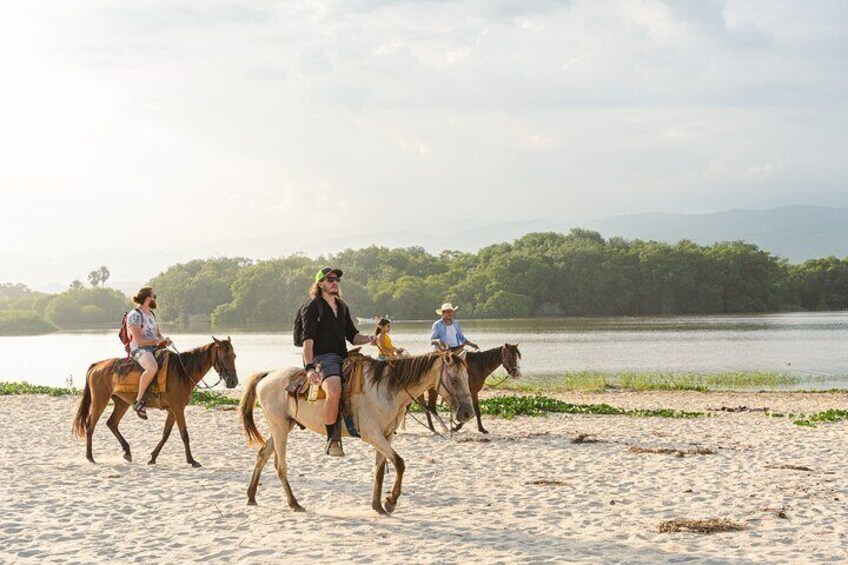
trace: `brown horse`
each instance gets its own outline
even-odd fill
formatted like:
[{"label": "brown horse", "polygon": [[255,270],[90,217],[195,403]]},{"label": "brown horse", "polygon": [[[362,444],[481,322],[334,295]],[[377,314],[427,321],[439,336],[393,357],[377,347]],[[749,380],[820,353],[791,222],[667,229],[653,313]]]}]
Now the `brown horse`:
[{"label": "brown horse", "polygon": [[[376,454],[376,468],[371,507],[380,514],[394,511],[400,494],[405,463],[391,446],[391,441],[408,405],[419,395],[431,388],[436,388],[448,402],[459,421],[468,421],[473,414],[468,387],[467,365],[460,355],[449,351],[408,358],[397,359],[390,362],[364,358],[363,363],[363,386],[361,392],[350,397],[350,405],[354,421],[363,441],[374,447]],[[248,490],[248,504],[256,505],[255,496],[262,470],[273,453],[278,475],[285,491],[290,508],[295,511],[304,511],[293,494],[287,478],[286,446],[288,434],[295,425],[299,424],[321,435],[325,433],[322,414],[324,399],[311,403],[290,396],[284,391],[289,382],[302,369],[293,368],[255,374],[251,377],[240,404],[241,421],[250,442],[256,441],[263,445],[258,454]],[[255,425],[253,413],[257,398],[271,429],[271,437],[264,439]],[[387,460],[391,462],[397,472],[391,494],[385,498],[385,509],[381,502],[383,483]]]},{"label": "brown horse", "polygon": [[[234,388],[238,383],[235,366],[235,354],[230,338],[220,340],[213,338],[213,343],[179,354],[166,351],[165,362],[160,364],[160,372],[165,371],[167,380],[166,390],[162,395],[152,396],[145,406],[167,410],[168,414],[161,440],[152,453],[148,464],[154,464],[176,421],[184,445],[187,462],[194,467],[202,466],[192,457],[184,412],[194,388],[212,367],[224,381],[227,388]],[[115,358],[98,362],[90,366],[86,376],[86,383],[73,425],[73,431],[76,437],[86,437],[86,457],[90,462],[95,463],[92,453],[92,438],[95,427],[111,398],[114,402],[114,409],[106,424],[123,447],[125,460],[132,461],[130,446],[118,429],[118,424],[135,399],[135,392],[114,392],[113,372],[121,360]],[[130,371],[141,374],[142,369],[137,364]]]},{"label": "brown horse", "polygon": [[[485,434],[489,433],[482,425],[478,396],[488,376],[501,365],[505,368],[509,376],[517,379],[522,376],[520,366],[521,353],[518,348],[518,344],[512,345],[507,343],[502,346],[479,352],[468,352],[465,357],[468,364],[469,387],[479,432]],[[426,415],[430,429],[436,432],[430,415],[436,411],[437,392],[431,389],[428,393],[427,406],[428,410]],[[458,431],[464,423],[459,422],[453,430]],[[423,396],[419,400],[423,405]]]}]

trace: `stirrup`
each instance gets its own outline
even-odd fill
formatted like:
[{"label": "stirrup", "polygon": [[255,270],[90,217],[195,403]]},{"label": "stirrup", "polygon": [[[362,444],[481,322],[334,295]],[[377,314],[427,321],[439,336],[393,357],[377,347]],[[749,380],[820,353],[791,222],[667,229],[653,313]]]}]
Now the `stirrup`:
[{"label": "stirrup", "polygon": [[141,419],[147,420],[148,418],[145,407],[145,402],[136,400],[133,404],[132,408]]}]

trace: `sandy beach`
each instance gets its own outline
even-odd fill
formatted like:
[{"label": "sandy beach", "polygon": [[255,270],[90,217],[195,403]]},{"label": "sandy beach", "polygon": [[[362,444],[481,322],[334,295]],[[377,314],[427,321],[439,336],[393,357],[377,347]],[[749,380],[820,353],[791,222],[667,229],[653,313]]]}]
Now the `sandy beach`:
[{"label": "sandy beach", "polygon": [[[154,467],[145,462],[160,436],[165,414],[154,410],[148,423],[128,414],[121,427],[134,452],[135,462],[124,462],[119,445],[101,419],[94,441],[95,466],[85,461],[84,444],[70,437],[70,428],[76,397],[10,396],[0,398],[2,441],[0,503],[0,562],[127,562],[140,563],[227,562],[532,563],[835,563],[848,562],[848,487],[845,480],[848,423],[824,423],[810,429],[750,409],[803,413],[848,407],[848,394],[645,392],[558,395],[567,401],[629,407],[710,411],[711,417],[684,419],[576,415],[484,420],[491,434],[484,437],[472,426],[451,438],[437,438],[411,421],[395,440],[396,449],[407,461],[404,494],[393,517],[378,517],[369,508],[374,451],[355,439],[346,443],[347,459],[337,461],[323,455],[321,438],[308,432],[292,432],[289,447],[290,480],[306,514],[291,514],[272,465],[267,466],[254,508],[246,506],[246,489],[256,453],[243,439],[236,412],[192,406],[186,411],[194,455],[205,467],[195,470],[185,464],[180,436],[174,432]],[[724,518],[745,525],[745,531],[711,534],[657,532],[659,522],[679,518]],[[684,455],[631,452],[631,446],[688,450],[703,447],[716,453]],[[578,434],[592,434],[597,443],[571,443]],[[260,410],[256,420],[266,430]]]}]

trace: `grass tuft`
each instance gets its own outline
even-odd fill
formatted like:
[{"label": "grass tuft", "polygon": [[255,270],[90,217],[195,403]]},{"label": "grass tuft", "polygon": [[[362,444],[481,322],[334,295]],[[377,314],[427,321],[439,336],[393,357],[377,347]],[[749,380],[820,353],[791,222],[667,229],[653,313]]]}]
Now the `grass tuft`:
[{"label": "grass tuft", "polygon": [[666,390],[671,391],[684,390],[702,392],[720,390],[776,388],[799,384],[800,379],[787,373],[754,371],[729,371],[702,374],[663,372],[634,372],[606,373],[594,371],[567,372],[561,381],[547,382],[542,386],[536,386],[509,379],[496,388],[521,392],[567,392],[571,391],[600,392],[607,390]]}]

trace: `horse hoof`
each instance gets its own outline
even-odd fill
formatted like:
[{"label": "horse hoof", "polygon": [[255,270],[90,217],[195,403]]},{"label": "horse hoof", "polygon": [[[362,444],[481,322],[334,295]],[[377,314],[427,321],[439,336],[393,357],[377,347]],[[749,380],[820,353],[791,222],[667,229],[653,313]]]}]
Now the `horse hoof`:
[{"label": "horse hoof", "polygon": [[200,462],[195,461],[191,461],[189,462],[193,468],[199,468],[203,466],[199,463]]},{"label": "horse hoof", "polygon": [[156,460],[154,459],[150,459],[147,463],[147,465],[154,465],[156,464]]},{"label": "horse hoof", "polygon": [[391,513],[393,513],[396,507],[396,503],[391,501],[387,497],[384,504],[386,512]]},{"label": "horse hoof", "polygon": [[484,429],[479,429],[480,433],[485,434],[489,434],[489,431],[488,431]]},{"label": "horse hoof", "polygon": [[94,459],[92,458],[94,457],[87,457],[87,459],[90,463],[94,464],[96,463]]},{"label": "horse hoof", "polygon": [[379,515],[388,515],[388,513],[383,508],[383,507],[378,504],[379,505],[373,506],[372,505],[373,510]]},{"label": "horse hoof", "polygon": [[299,505],[294,505],[296,506],[291,507],[292,511],[298,513],[302,513],[306,512],[305,508]]},{"label": "horse hoof", "polygon": [[125,453],[123,457],[127,462],[132,462],[132,457],[131,453]]},{"label": "horse hoof", "polygon": [[257,503],[255,499],[249,499],[247,503],[248,506],[257,506]]}]

